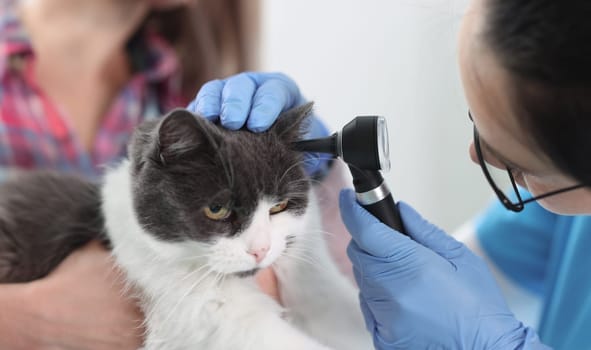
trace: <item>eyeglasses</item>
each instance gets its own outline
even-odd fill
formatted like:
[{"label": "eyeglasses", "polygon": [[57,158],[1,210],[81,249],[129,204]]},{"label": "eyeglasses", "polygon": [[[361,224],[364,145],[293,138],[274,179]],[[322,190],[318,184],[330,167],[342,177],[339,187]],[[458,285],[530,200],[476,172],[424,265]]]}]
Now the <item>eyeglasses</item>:
[{"label": "eyeglasses", "polygon": [[[483,152],[481,146],[479,134],[475,126],[474,127],[474,145],[479,164],[487,180],[495,193],[501,202],[507,209],[515,212],[519,212],[523,210],[525,204],[551,196],[580,188],[585,186],[585,184],[579,184],[553,191],[523,200],[515,182],[513,172],[511,168],[505,166],[505,170],[501,170],[487,163],[484,159]],[[498,184],[501,183],[506,184],[507,182],[510,184],[509,189],[507,194],[502,190]],[[510,200],[511,194],[518,200],[515,201]],[[472,121],[472,116],[469,110],[469,117]]]}]

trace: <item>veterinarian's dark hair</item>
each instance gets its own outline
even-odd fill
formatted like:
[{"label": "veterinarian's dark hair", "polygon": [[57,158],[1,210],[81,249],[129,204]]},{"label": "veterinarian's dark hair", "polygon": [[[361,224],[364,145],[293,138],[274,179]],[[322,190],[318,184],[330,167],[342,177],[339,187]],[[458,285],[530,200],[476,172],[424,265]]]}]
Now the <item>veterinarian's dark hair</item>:
[{"label": "veterinarian's dark hair", "polygon": [[591,184],[591,0],[586,0],[486,0],[486,28],[484,34],[485,40],[503,66],[510,74],[512,104],[519,115],[521,126],[530,133],[531,139],[554,163],[558,168],[581,182]]}]

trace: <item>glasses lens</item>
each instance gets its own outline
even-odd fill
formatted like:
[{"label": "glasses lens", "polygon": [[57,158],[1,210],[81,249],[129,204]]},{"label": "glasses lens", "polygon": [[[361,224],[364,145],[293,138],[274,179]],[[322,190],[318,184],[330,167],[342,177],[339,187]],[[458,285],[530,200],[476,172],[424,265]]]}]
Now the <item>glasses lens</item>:
[{"label": "glasses lens", "polygon": [[514,202],[516,198],[515,191],[512,185],[511,179],[509,173],[506,169],[501,169],[484,162],[484,165],[491,178],[492,181],[497,188],[508,198]]},{"label": "glasses lens", "polygon": [[[504,196],[514,202],[517,200],[516,191],[513,186],[509,172],[502,162],[498,161],[496,157],[484,148],[482,148],[480,144],[477,144],[479,153],[479,160],[485,171],[488,175],[488,179],[491,183],[492,187],[502,192]],[[478,137],[476,137],[475,141],[479,142]]]}]

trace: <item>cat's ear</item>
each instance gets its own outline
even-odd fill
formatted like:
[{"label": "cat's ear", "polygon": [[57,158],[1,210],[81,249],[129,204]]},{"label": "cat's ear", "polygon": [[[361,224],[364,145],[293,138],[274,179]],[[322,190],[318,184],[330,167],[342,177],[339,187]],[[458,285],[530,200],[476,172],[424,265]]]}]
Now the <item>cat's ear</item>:
[{"label": "cat's ear", "polygon": [[202,120],[197,116],[186,110],[182,109],[176,109],[171,112],[162,119],[157,129],[157,146],[156,144],[157,159],[164,164],[179,159],[196,151],[203,147],[212,143],[212,134],[211,130],[206,130],[207,128],[205,124],[210,122],[206,120]]},{"label": "cat's ear", "polygon": [[288,110],[282,113],[270,129],[270,131],[278,135],[283,142],[293,142],[301,139],[307,128],[310,121],[310,116],[312,112],[313,104],[314,103],[310,102],[303,105]]}]

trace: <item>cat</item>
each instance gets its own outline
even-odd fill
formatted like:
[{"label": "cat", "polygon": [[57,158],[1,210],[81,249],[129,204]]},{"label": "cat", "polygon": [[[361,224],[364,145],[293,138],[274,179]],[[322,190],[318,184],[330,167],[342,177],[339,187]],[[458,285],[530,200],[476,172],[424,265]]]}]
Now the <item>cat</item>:
[{"label": "cat", "polygon": [[[320,210],[311,185],[302,168],[302,156],[290,148],[291,143],[301,138],[301,125],[306,122],[312,106],[308,104],[283,113],[267,132],[255,134],[245,130],[230,131],[182,109],[175,110],[160,119],[144,122],[136,129],[128,148],[128,158],[107,171],[100,186],[70,175],[41,172],[24,173],[0,187],[0,282],[23,281],[44,276],[71,251],[91,239],[100,239],[110,247],[115,263],[124,271],[126,280],[137,291],[145,317],[146,336],[143,350],[229,349],[288,350],[373,349],[359,306],[356,289],[339,271],[330,257],[321,231]],[[272,265],[279,282],[281,305],[260,291],[253,278],[256,271]]]}]

